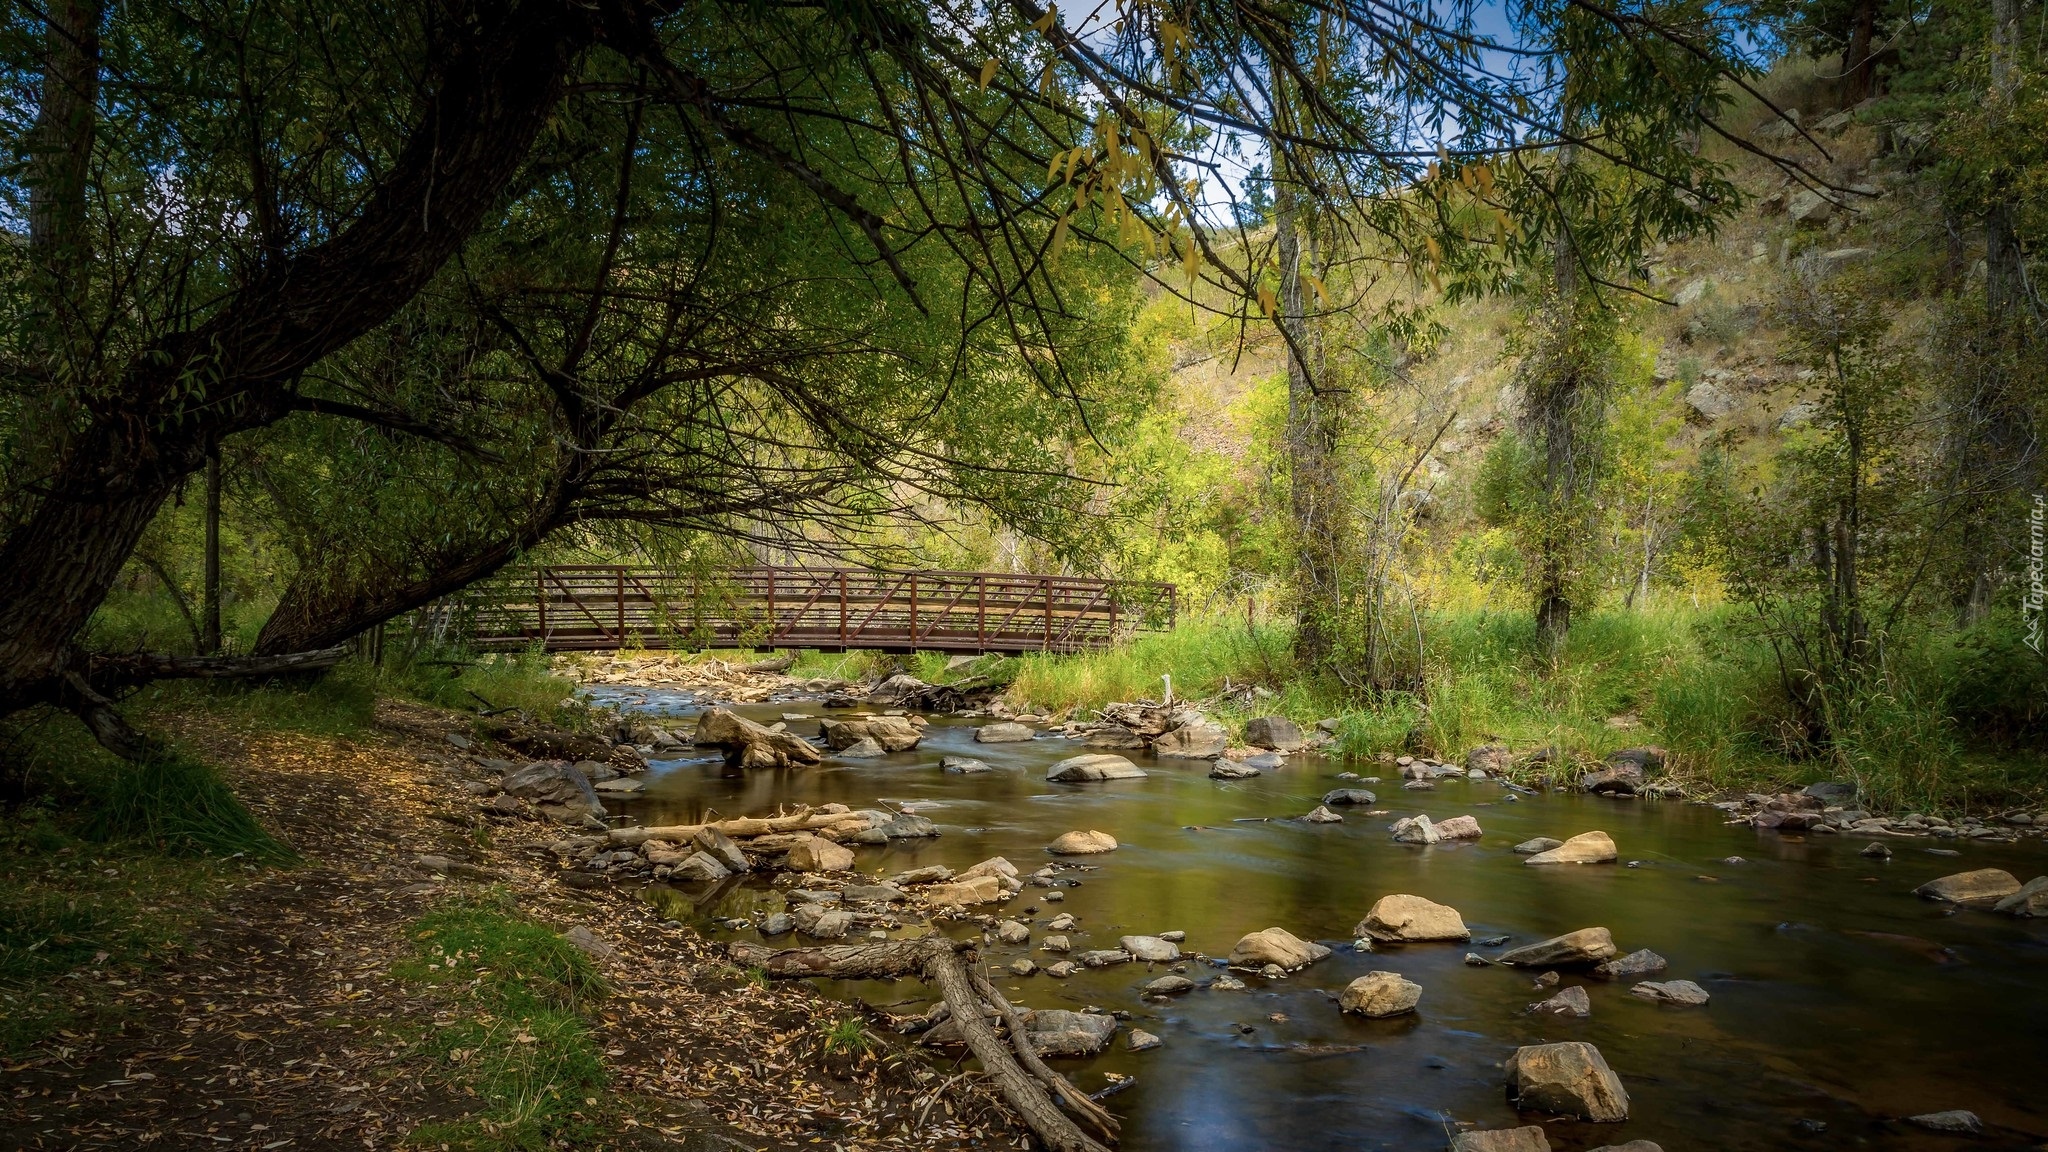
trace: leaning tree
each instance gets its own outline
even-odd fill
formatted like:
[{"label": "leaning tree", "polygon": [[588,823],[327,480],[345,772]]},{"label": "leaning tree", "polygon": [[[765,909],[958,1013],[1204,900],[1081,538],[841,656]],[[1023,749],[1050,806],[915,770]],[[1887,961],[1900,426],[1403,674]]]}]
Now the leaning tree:
[{"label": "leaning tree", "polygon": [[[0,178],[14,240],[0,252],[11,320],[0,340],[0,711],[46,702],[79,711],[110,744],[136,747],[108,693],[143,678],[273,666],[481,577],[566,526],[655,524],[740,534],[779,518],[862,518],[914,492],[988,501],[1023,523],[1070,503],[1071,449],[1130,383],[1112,339],[1137,274],[1195,301],[1205,280],[1250,315],[1298,310],[1305,294],[1249,236],[1227,250],[1212,179],[1233,148],[1263,150],[1293,197],[1362,239],[1351,251],[1455,291],[1496,285],[1567,229],[1596,277],[1658,234],[1707,225],[1735,201],[1726,178],[1670,125],[1707,133],[1745,72],[1724,10],[1695,0],[1516,3],[1514,36],[1487,37],[1460,0],[1140,1],[1066,14],[1027,0],[927,5],[885,0],[769,5],[643,0],[203,1],[113,6],[98,0],[25,0],[0,25],[5,131],[16,160]],[[83,630],[164,503],[225,446],[259,455],[310,560],[253,657],[187,659],[84,651]],[[1559,140],[1639,178],[1576,197],[1544,159]],[[1555,114],[1567,74],[1575,115],[1567,132]],[[1307,365],[1295,324],[1279,324],[1291,356]]]}]

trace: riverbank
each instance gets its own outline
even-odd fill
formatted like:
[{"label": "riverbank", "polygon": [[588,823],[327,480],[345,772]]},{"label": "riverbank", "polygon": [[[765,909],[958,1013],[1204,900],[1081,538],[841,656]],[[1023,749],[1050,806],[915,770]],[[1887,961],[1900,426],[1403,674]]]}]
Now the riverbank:
[{"label": "riverbank", "polygon": [[[143,848],[65,839],[54,825],[9,839],[4,914],[10,974],[49,948],[69,961],[0,986],[10,1021],[0,1143],[21,1148],[244,1147],[248,1148],[525,1147],[564,1142],[580,1148],[797,1148],[825,1141],[853,1149],[1015,1146],[1015,1129],[990,1095],[914,1060],[889,1059],[866,1035],[858,1011],[796,985],[767,986],[725,961],[720,951],[625,890],[564,882],[545,849],[562,831],[526,805],[490,805],[474,757],[491,753],[472,717],[386,698],[361,726],[340,733],[277,730],[234,706],[152,714],[151,724],[218,772],[298,861],[286,866],[159,856]],[[96,885],[107,913],[89,926],[54,915]]]}]

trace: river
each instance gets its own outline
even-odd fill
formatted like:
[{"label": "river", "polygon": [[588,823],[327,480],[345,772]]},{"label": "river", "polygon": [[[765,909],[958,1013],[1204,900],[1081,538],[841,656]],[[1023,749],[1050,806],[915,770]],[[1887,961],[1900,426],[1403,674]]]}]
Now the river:
[{"label": "river", "polygon": [[[607,805],[632,820],[657,824],[772,811],[779,804],[909,805],[940,825],[940,838],[857,850],[860,870],[887,875],[928,863],[962,868],[1000,854],[1028,873],[1049,860],[1043,846],[1068,829],[1103,829],[1121,843],[1055,905],[1029,887],[1001,910],[1035,925],[1029,945],[981,950],[1011,999],[1027,1006],[1122,1009],[1165,1044],[1134,1055],[1120,1043],[1097,1058],[1056,1063],[1085,1090],[1098,1090],[1112,1071],[1137,1078],[1112,1100],[1129,1152],[1255,1150],[1441,1150],[1453,1121],[1497,1129],[1544,1119],[1518,1115],[1505,1099],[1500,1062],[1521,1044],[1580,1039],[1594,1043],[1626,1084],[1633,1110],[1626,1124],[1547,1123],[1553,1148],[1571,1150],[1649,1138],[1669,1152],[1700,1149],[2040,1147],[2048,1137],[2048,923],[1930,904],[1909,894],[1926,879],[1992,866],[2025,880],[2048,870],[2041,841],[1991,844],[1894,839],[1889,863],[1858,856],[1866,838],[1776,833],[1729,825],[1708,805],[1553,794],[1508,801],[1494,782],[1443,781],[1435,792],[1402,792],[1391,768],[1302,755],[1252,781],[1211,781],[1205,763],[1134,757],[1150,778],[1075,786],[1046,783],[1046,766],[1085,750],[1068,740],[975,744],[974,721],[934,715],[921,748],[876,759],[731,776],[716,757],[657,763],[640,797]],[[1672,963],[1658,979],[1693,979],[1713,995],[1706,1008],[1665,1007],[1630,995],[1627,984],[1584,979],[1594,1009],[1587,1019],[1530,1016],[1526,1006],[1549,995],[1525,970],[1464,965],[1465,944],[1430,944],[1357,952],[1351,930],[1380,895],[1413,893],[1457,908],[1477,938],[1507,935],[1512,946],[1594,925],[1609,927],[1621,952],[1650,947]],[[1118,935],[1185,931],[1184,949],[1222,957],[1242,934],[1275,925],[1336,948],[1334,956],[1282,981],[1247,975],[1248,992],[1197,991],[1164,1003],[1140,999],[1139,986],[1166,970],[1136,963],[1084,971],[1065,981],[999,970],[1022,953],[1049,964],[1038,925],[1061,911],[1080,919],[1074,949],[1113,948]],[[1334,996],[1351,980],[1372,970],[1394,970],[1425,989],[1416,1014],[1376,1022],[1340,1014]],[[1626,865],[1526,867],[1510,846],[1538,835],[1564,838],[1595,828],[1613,835]],[[692,893],[707,934],[738,939],[714,920],[783,906],[763,881]],[[1418,811],[1437,819],[1471,813],[1485,829],[1481,841],[1423,847],[1393,843],[1386,826]],[[1321,825],[1297,822],[1329,788],[1368,786],[1392,814]],[[1995,1130],[1976,1140],[1920,1132],[1897,1118],[1948,1109],[1971,1109]],[[592,689],[593,698],[669,717],[695,714],[689,697],[654,689]],[[786,712],[830,715],[813,700],[735,707],[765,724]],[[971,776],[942,773],[941,754],[973,755],[999,770]],[[907,984],[842,989],[881,1004],[920,994]],[[1335,778],[1345,770],[1386,777],[1376,786]],[[1222,971],[1195,961],[1186,974],[1203,982]]]}]

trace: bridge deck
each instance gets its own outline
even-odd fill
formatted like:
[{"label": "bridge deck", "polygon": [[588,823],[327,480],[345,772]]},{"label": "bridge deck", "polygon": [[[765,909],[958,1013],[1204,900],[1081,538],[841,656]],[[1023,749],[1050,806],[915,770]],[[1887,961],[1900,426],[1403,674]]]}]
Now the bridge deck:
[{"label": "bridge deck", "polygon": [[553,566],[514,572],[474,588],[460,599],[477,647],[492,651],[542,646],[547,650],[758,648],[871,649],[899,652],[1070,652],[1105,646],[1136,631],[1171,628],[1176,606],[1173,584],[998,573],[771,567],[742,568],[705,576],[626,566]]}]

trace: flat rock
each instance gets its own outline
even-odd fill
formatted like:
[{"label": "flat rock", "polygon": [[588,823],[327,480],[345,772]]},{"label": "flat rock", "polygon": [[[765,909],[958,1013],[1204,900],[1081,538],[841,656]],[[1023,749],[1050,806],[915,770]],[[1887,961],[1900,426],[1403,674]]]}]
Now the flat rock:
[{"label": "flat rock", "polygon": [[1524,863],[1528,865],[1587,864],[1611,863],[1618,858],[1618,851],[1611,837],[1603,831],[1590,831],[1572,837],[1557,847],[1530,856]]},{"label": "flat rock", "polygon": [[1237,942],[1227,960],[1231,967],[1260,969],[1269,964],[1275,965],[1285,971],[1294,971],[1329,956],[1332,951],[1325,946],[1301,939],[1279,927],[1272,927],[1261,931],[1247,934]]},{"label": "flat rock", "polygon": [[819,939],[840,939],[845,937],[853,926],[853,914],[844,910],[817,905],[804,905],[793,914],[797,929],[802,934]]},{"label": "flat rock", "polygon": [[1991,907],[2020,891],[2021,885],[2011,874],[1999,869],[1981,869],[1947,876],[1927,882],[1914,890],[1915,894],[1928,899],[1974,907]]},{"label": "flat rock", "polygon": [[1396,842],[1428,845],[1439,842],[1442,838],[1434,825],[1425,814],[1396,821],[1390,828],[1390,833]]},{"label": "flat rock", "polygon": [[1025,742],[1034,739],[1036,734],[1032,729],[1020,723],[1010,722],[996,722],[976,729],[975,740],[982,743],[994,743]]},{"label": "flat rock", "polygon": [[1470,940],[1471,933],[1456,909],[1414,895],[1394,894],[1380,898],[1354,930],[1354,936],[1390,943]]},{"label": "flat rock", "polygon": [[1616,980],[1654,974],[1664,971],[1668,966],[1667,960],[1650,949],[1642,949],[1628,954],[1603,961],[1594,968],[1593,974],[1600,979]]},{"label": "flat rock", "polygon": [[1047,779],[1053,782],[1086,782],[1143,778],[1148,774],[1123,756],[1109,753],[1096,753],[1073,757],[1059,762],[1050,769]]},{"label": "flat rock", "polygon": [[1576,1117],[1597,1122],[1621,1122],[1628,1118],[1629,1098],[1622,1084],[1593,1045],[1582,1042],[1565,1042],[1521,1047],[1506,1062],[1508,1090],[1520,1109]]},{"label": "flat rock", "polygon": [[1475,817],[1468,815],[1460,815],[1438,822],[1434,827],[1442,840],[1479,839],[1482,835],[1482,830]]},{"label": "flat rock", "polygon": [[1908,1122],[1923,1128],[1940,1132],[1966,1134],[1980,1134],[1983,1130],[1982,1122],[1975,1113],[1965,1110],[1950,1110],[1939,1112],[1916,1115],[1908,1118]]},{"label": "flat rock", "polygon": [[1152,744],[1153,753],[1161,758],[1212,759],[1221,756],[1229,744],[1229,733],[1220,726],[1205,719],[1184,724],[1155,738]]},{"label": "flat rock", "polygon": [[1351,982],[1340,992],[1339,1003],[1342,1011],[1372,1018],[1381,1018],[1399,1015],[1414,1011],[1422,994],[1422,987],[1395,973],[1386,971],[1374,971]]},{"label": "flat rock", "polygon": [[1304,742],[1303,734],[1297,725],[1288,718],[1277,716],[1267,716],[1252,719],[1245,724],[1245,743],[1251,746],[1279,751],[1292,751],[1300,748]]},{"label": "flat rock", "polygon": [[825,719],[820,722],[821,732],[828,746],[835,750],[845,751],[863,739],[872,739],[890,753],[913,750],[922,738],[924,730],[904,716],[862,716],[843,720]]},{"label": "flat rock", "polygon": [[1075,959],[1085,967],[1096,968],[1131,962],[1134,958],[1130,953],[1121,949],[1097,949],[1078,954]]},{"label": "flat rock", "polygon": [[715,881],[724,879],[734,874],[723,863],[709,853],[698,851],[673,867],[670,878],[686,881]]},{"label": "flat rock", "polygon": [[1252,778],[1261,775],[1260,769],[1241,762],[1219,759],[1212,767],[1208,774],[1210,778],[1231,780]]},{"label": "flat rock", "polygon": [[1040,947],[1045,951],[1063,954],[1071,951],[1071,943],[1068,937],[1064,935],[1052,935],[1044,938]]},{"label": "flat rock", "polygon": [[955,875],[951,868],[941,865],[931,865],[899,873],[889,879],[889,883],[900,886],[932,883],[952,879]]},{"label": "flat rock", "polygon": [[978,904],[1001,900],[1005,890],[996,876],[985,875],[942,884],[935,884],[922,890],[921,896],[932,904],[941,906]]},{"label": "flat rock", "polygon": [[1511,950],[1498,957],[1500,963],[1525,967],[1551,967],[1580,964],[1591,964],[1614,956],[1617,951],[1607,928],[1590,927]]},{"label": "flat rock", "polygon": [[822,838],[811,837],[793,844],[788,853],[788,866],[793,870],[805,872],[823,872],[852,870],[855,858],[852,851]]},{"label": "flat rock", "polygon": [[1095,1013],[1086,1013],[1055,1009],[1031,1011],[1024,1019],[1026,1035],[1035,1053],[1041,1056],[1093,1056],[1105,1049],[1119,1024],[1114,1017]]},{"label": "flat rock", "polygon": [[1705,1006],[1711,999],[1707,991],[1694,982],[1683,980],[1674,980],[1665,982],[1646,982],[1638,983],[1630,989],[1631,994],[1662,1003],[1683,1006]]},{"label": "flat rock", "polygon": [[876,884],[872,885],[847,885],[841,892],[842,899],[848,902],[894,903],[906,900],[908,895],[901,889],[891,884]]},{"label": "flat rock", "polygon": [[1145,748],[1146,744],[1144,736],[1123,725],[1112,723],[1096,724],[1085,733],[1082,742],[1085,747],[1133,749]]},{"label": "flat rock", "polygon": [[948,755],[941,758],[941,767],[944,772],[955,774],[977,774],[995,771],[990,765],[977,758]]},{"label": "flat rock", "polygon": [[1008,966],[1008,970],[1014,975],[1022,977],[1027,977],[1035,974],[1038,970],[1038,966],[1027,957],[1019,957],[1011,962]]},{"label": "flat rock", "polygon": [[1451,1141],[1451,1152],[1550,1152],[1551,1147],[1541,1126],[1530,1125],[1513,1129],[1469,1131],[1455,1134]]},{"label": "flat rock", "polygon": [[1518,854],[1527,855],[1533,855],[1545,852],[1561,846],[1563,841],[1548,837],[1537,837],[1515,845],[1512,851]]},{"label": "flat rock", "polygon": [[643,780],[631,777],[619,777],[595,782],[592,786],[595,792],[602,795],[630,795],[643,791],[646,785]]},{"label": "flat rock", "polygon": [[2022,918],[2048,917],[2048,876],[2040,876],[2029,881],[2016,892],[1997,901],[1994,907],[1995,912]]},{"label": "flat rock", "polygon": [[1343,816],[1326,806],[1319,806],[1298,819],[1302,822],[1321,824],[1343,822]]},{"label": "flat rock", "polygon": [[1119,846],[1117,840],[1105,832],[1091,830],[1087,831],[1069,831],[1056,838],[1047,848],[1048,852],[1057,855],[1083,855],[1107,853],[1116,850]]},{"label": "flat rock", "polygon": [[1148,982],[1143,988],[1143,992],[1148,995],[1177,995],[1184,994],[1197,988],[1195,982],[1183,976],[1167,975]]},{"label": "flat rock", "polygon": [[887,754],[887,749],[878,741],[872,737],[862,737],[836,752],[841,759],[863,759],[880,757]]},{"label": "flat rock", "polygon": [[1560,989],[1556,994],[1540,1002],[1530,1004],[1527,1010],[1532,1013],[1586,1017],[1591,1015],[1591,1004],[1586,990],[1578,985]]},{"label": "flat rock", "polygon": [[1080,970],[1080,966],[1071,961],[1059,961],[1043,969],[1047,974],[1055,978],[1064,979],[1070,977]]},{"label": "flat rock", "polygon": [[1159,1037],[1149,1032],[1134,1028],[1129,1034],[1126,1041],[1126,1049],[1131,1052],[1139,1052],[1159,1048],[1163,1043]]},{"label": "flat rock", "polygon": [[1344,788],[1328,791],[1321,799],[1322,804],[1328,806],[1370,806],[1377,803],[1376,793],[1363,789]]},{"label": "flat rock", "polygon": [[1153,963],[1170,963],[1180,959],[1181,954],[1178,945],[1155,936],[1128,935],[1119,938],[1119,947],[1138,960]]}]

